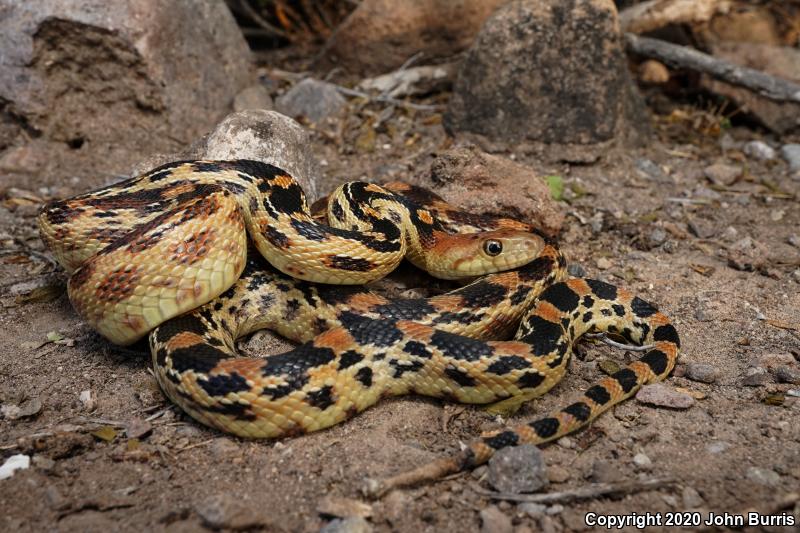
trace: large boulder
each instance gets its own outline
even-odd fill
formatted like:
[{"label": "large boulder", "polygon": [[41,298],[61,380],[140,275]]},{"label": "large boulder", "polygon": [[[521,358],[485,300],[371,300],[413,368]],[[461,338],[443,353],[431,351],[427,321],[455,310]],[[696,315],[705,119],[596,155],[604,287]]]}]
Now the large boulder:
[{"label": "large boulder", "polygon": [[493,11],[508,0],[363,0],[359,5],[339,27],[326,44],[325,51],[317,65],[321,69],[337,65],[352,73],[367,75],[382,74],[397,68],[414,55],[421,52],[426,60],[448,57],[462,51],[468,47],[484,21]]},{"label": "large boulder", "polygon": [[210,128],[229,111],[235,95],[253,81],[248,47],[224,2],[137,0],[98,2],[94,0],[41,0],[34,2],[0,0],[0,115],[4,120],[0,132],[0,169],[15,183],[53,185],[69,176],[83,177],[84,186],[97,185],[123,170],[150,151],[175,150]]},{"label": "large boulder", "polygon": [[498,9],[485,23],[463,62],[445,118],[445,126],[449,132],[475,134],[490,141],[517,144],[531,141],[579,146],[604,146],[625,132],[627,107],[638,102],[633,84],[627,71],[616,9],[612,0],[515,0]]}]

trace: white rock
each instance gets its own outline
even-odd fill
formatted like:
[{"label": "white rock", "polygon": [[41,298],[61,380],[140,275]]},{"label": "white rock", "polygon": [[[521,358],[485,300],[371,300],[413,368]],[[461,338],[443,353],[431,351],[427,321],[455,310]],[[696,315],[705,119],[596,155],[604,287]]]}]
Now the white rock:
[{"label": "white rock", "polygon": [[771,160],[775,158],[777,152],[771,147],[762,141],[754,140],[745,144],[743,148],[745,154],[756,159],[763,160]]},{"label": "white rock", "polygon": [[781,147],[781,155],[785,161],[789,164],[790,170],[795,171],[800,170],[800,144],[786,144]]},{"label": "white rock", "polygon": [[16,470],[27,469],[30,467],[30,456],[22,454],[17,454],[9,457],[0,468],[0,480],[11,477]]}]

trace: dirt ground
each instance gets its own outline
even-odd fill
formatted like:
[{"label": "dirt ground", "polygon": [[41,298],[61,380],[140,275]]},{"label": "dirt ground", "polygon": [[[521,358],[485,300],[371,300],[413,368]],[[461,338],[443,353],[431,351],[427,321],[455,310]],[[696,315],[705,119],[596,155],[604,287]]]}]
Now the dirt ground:
[{"label": "dirt ground", "polygon": [[[592,482],[672,477],[674,484],[622,497],[593,499],[556,506],[533,516],[515,503],[490,501],[475,490],[489,490],[484,469],[421,488],[396,492],[375,503],[361,499],[358,490],[365,477],[383,478],[453,451],[498,422],[483,410],[416,397],[386,400],[350,421],[323,432],[277,442],[247,442],[206,428],[173,409],[158,389],[144,348],[121,349],[104,341],[77,318],[64,293],[62,276],[42,257],[34,222],[38,202],[57,192],[48,189],[6,200],[0,208],[0,242],[5,250],[24,250],[0,257],[0,394],[0,462],[17,453],[32,455],[32,466],[0,482],[0,531],[191,531],[205,528],[277,531],[317,531],[331,519],[318,511],[326,495],[369,502],[368,519],[376,531],[471,531],[481,527],[480,512],[493,505],[511,519],[516,531],[582,531],[586,513],[619,514],[697,510],[702,513],[795,512],[800,476],[800,386],[780,382],[769,372],[759,386],[745,386],[751,367],[800,369],[800,209],[798,203],[799,182],[780,159],[763,162],[742,155],[740,143],[763,136],[758,131],[740,128],[707,131],[679,113],[657,119],[655,139],[643,149],[618,149],[591,166],[544,162],[535,155],[513,154],[542,175],[562,175],[567,190],[562,206],[568,216],[560,242],[569,259],[591,276],[629,287],[672,317],[682,339],[681,365],[667,382],[698,399],[686,410],[659,408],[631,400],[599,418],[589,429],[543,449],[552,479],[550,492],[579,488]],[[375,118],[384,108],[359,105],[349,109],[344,125],[336,121],[311,130],[327,188],[343,179],[414,180],[449,143],[436,114],[395,109],[375,137],[357,122]],[[564,406],[601,376],[605,360],[630,361],[636,355],[585,343],[562,383],[515,414],[512,421],[525,420]],[[704,177],[703,169],[719,160],[746,170],[732,186],[715,186]],[[712,384],[682,378],[688,362],[710,364],[718,373]],[[82,191],[74,181],[56,193]],[[152,431],[133,439],[143,424],[151,424]]]}]

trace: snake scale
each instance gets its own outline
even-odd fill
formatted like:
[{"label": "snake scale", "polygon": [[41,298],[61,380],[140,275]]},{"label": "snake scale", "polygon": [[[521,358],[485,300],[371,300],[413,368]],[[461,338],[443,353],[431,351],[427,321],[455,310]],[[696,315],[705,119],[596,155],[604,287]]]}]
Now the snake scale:
[{"label": "snake scale", "polygon": [[[483,463],[498,449],[524,443],[543,444],[580,428],[648,383],[665,378],[674,367],[680,343],[675,327],[653,305],[612,284],[590,279],[567,279],[566,262],[554,240],[523,223],[505,218],[462,213],[428,190],[395,183],[382,187],[357,181],[343,185],[323,203],[326,214],[309,211],[302,190],[286,172],[261,162],[241,161],[179,161],[100,190],[44,206],[39,218],[42,238],[71,276],[67,291],[79,315],[114,343],[130,344],[148,333],[156,377],[167,395],[193,417],[206,424],[243,437],[283,437],[323,429],[347,419],[385,397],[413,393],[471,403],[491,403],[518,396],[531,398],[544,394],[563,378],[574,343],[586,332],[608,332],[638,345],[653,345],[641,358],[589,388],[580,400],[549,416],[482,436],[458,454],[387,480],[373,492],[430,479]],[[430,298],[390,301],[356,285],[385,276],[404,258],[439,277],[449,279],[489,274],[452,292]],[[234,344],[237,338],[266,327],[302,344],[293,350],[262,359],[238,357]]]}]

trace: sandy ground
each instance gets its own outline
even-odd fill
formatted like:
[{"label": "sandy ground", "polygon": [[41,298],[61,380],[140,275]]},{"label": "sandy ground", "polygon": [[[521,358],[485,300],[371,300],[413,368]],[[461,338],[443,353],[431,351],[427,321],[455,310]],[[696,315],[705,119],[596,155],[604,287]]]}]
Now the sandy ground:
[{"label": "sandy ground", "polygon": [[[208,430],[171,407],[158,390],[144,349],[123,350],[106,342],[79,321],[57,281],[64,279],[36,254],[16,253],[0,257],[0,394],[0,461],[19,452],[33,456],[32,467],[0,482],[0,531],[191,531],[209,527],[274,531],[317,531],[331,519],[318,511],[327,496],[366,501],[368,520],[376,531],[471,531],[481,527],[480,511],[494,506],[513,523],[514,531],[582,531],[586,513],[619,514],[696,510],[702,513],[797,512],[797,503],[779,504],[800,486],[800,398],[791,396],[800,386],[778,382],[773,374],[779,365],[800,373],[800,250],[788,240],[800,232],[799,181],[791,178],[784,161],[761,162],[743,156],[737,147],[758,134],[748,130],[728,131],[726,141],[685,128],[679,135],[661,130],[660,140],[641,150],[619,150],[593,165],[544,164],[534,157],[517,156],[543,175],[563,175],[570,200],[561,204],[568,215],[561,241],[568,258],[592,276],[629,287],[672,317],[683,341],[681,364],[667,384],[698,398],[689,410],[672,410],[629,401],[601,417],[587,430],[543,449],[552,480],[549,492],[578,488],[594,482],[671,477],[675,484],[618,498],[600,498],[564,504],[532,516],[523,506],[490,500],[475,490],[489,490],[484,469],[418,489],[393,493],[376,503],[361,499],[358,490],[364,478],[390,475],[452,451],[498,422],[483,410],[414,397],[386,400],[351,421],[326,431],[279,442],[250,442]],[[398,113],[399,134],[383,130],[370,146],[318,132],[312,134],[328,186],[340,179],[411,179],[427,168],[433,153],[447,142],[436,117]],[[512,419],[519,422],[564,406],[601,376],[603,360],[630,361],[636,354],[585,344],[564,381],[548,394],[523,407]],[[0,240],[5,249],[41,250],[33,224],[37,200],[6,200],[0,210]],[[747,170],[733,185],[712,188],[702,169],[718,160]],[[712,384],[681,377],[688,362],[711,364],[718,374]],[[772,368],[759,386],[744,386],[750,367]],[[26,303],[29,281],[47,287]],[[131,439],[146,418],[153,431]],[[651,465],[634,463],[637,454],[647,455]],[[275,349],[277,341],[251,342]],[[66,186],[78,193],[79,183]]]}]

